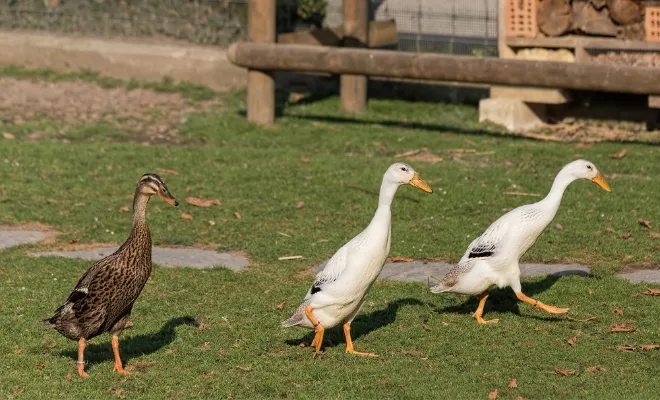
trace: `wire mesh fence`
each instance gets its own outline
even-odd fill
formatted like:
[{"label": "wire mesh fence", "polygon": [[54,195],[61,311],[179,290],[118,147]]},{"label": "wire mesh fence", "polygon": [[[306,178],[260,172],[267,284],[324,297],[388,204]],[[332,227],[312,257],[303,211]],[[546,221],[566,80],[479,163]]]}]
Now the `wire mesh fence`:
[{"label": "wire mesh fence", "polygon": [[[175,39],[202,45],[223,45],[247,38],[247,0],[6,0],[0,4],[0,29],[7,30],[38,31],[99,37],[162,38]],[[371,19],[395,19],[399,33],[398,49],[406,51],[492,56],[497,55],[497,0],[369,0]],[[341,25],[342,0],[313,1],[309,0],[278,0],[277,26],[280,33],[308,29],[314,25]],[[326,3],[320,20],[317,15],[309,15],[310,3]]]}]

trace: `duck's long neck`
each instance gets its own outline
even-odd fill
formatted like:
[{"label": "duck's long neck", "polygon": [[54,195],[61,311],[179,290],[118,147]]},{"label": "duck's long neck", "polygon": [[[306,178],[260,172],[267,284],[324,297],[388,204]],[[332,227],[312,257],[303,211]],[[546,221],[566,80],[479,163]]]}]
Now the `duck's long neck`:
[{"label": "duck's long neck", "polygon": [[146,210],[150,197],[141,193],[136,190],[133,203],[133,210],[132,227],[128,242],[135,240],[141,241],[148,244],[149,249],[151,249],[151,239],[149,229],[146,220]]},{"label": "duck's long neck", "polygon": [[375,218],[381,215],[390,217],[391,213],[391,206],[395,195],[399,185],[385,180],[383,180],[380,190],[379,195],[379,199],[378,208],[376,212]]},{"label": "duck's long neck", "polygon": [[554,218],[562,199],[564,193],[568,185],[573,182],[576,178],[563,170],[556,176],[550,191],[547,195],[539,204],[542,204],[544,209],[548,212],[550,219]]}]

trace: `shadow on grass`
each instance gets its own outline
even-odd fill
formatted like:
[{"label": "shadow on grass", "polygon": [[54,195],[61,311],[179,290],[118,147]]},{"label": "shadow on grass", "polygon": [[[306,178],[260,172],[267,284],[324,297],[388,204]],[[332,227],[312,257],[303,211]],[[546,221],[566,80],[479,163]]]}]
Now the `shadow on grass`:
[{"label": "shadow on grass", "polygon": [[[425,305],[426,303],[414,298],[404,298],[388,303],[386,308],[373,311],[369,313],[359,313],[351,325],[351,335],[353,342],[362,337],[376,330],[391,324],[395,321],[399,309],[404,306]],[[340,325],[331,329],[326,329],[322,348],[328,348],[340,345],[344,346],[345,340],[343,333],[342,326]],[[292,346],[298,346],[302,343],[309,345],[314,337],[314,331],[311,330],[300,339],[287,340],[286,343]],[[356,343],[354,343],[357,350],[365,351]]]},{"label": "shadow on grass", "polygon": [[[492,319],[487,314],[493,311],[501,313],[511,313],[520,315],[520,311],[519,307],[521,304],[511,289],[507,287],[502,289],[496,288],[490,290],[484,311],[484,319]],[[560,274],[547,276],[542,280],[535,282],[523,284],[522,289],[523,293],[532,298],[539,300],[536,296],[552,287],[562,276],[569,275],[589,275],[582,271],[564,271]],[[466,314],[471,315],[476,310],[478,303],[476,296],[469,296],[461,305],[449,306],[442,308],[435,308],[433,312],[440,313],[449,313]],[[564,318],[556,316],[541,311],[543,316],[535,315],[529,315],[528,317],[540,320],[549,321],[558,321]],[[570,305],[564,304],[552,304],[550,305],[561,307],[570,307]],[[524,304],[523,306],[532,309],[531,305]]]},{"label": "shadow on grass", "polygon": [[[182,325],[199,326],[195,318],[188,316],[171,319],[162,326],[160,330],[154,333],[138,335],[124,339],[120,337],[120,355],[125,366],[130,359],[156,352],[176,339],[176,333],[175,328]],[[94,344],[89,345],[85,352],[85,359],[87,366],[90,366],[108,361],[114,360],[112,351],[108,342],[106,345]],[[66,350],[59,354],[73,359],[77,359],[77,350]]]}]

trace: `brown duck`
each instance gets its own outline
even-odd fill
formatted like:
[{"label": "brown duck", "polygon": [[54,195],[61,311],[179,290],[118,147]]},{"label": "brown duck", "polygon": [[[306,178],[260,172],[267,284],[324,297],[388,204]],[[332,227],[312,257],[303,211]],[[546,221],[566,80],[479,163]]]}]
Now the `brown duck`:
[{"label": "brown duck", "polygon": [[139,182],[134,196],[132,228],[129,237],[116,252],[98,261],[82,276],[64,304],[56,310],[54,315],[43,322],[44,328],[53,328],[69,339],[78,341],[78,357],[77,366],[78,374],[83,377],[88,376],[84,370],[84,352],[87,340],[109,331],[112,335],[112,347],[115,361],[114,368],[118,373],[128,374],[123,368],[119,353],[119,336],[124,329],[133,325],[128,319],[134,303],[143,289],[150,275],[152,267],[151,257],[152,249],[151,237],[146,220],[146,207],[151,197],[156,194],[168,204],[177,206],[178,204],[158,174],[149,173],[142,176]]}]

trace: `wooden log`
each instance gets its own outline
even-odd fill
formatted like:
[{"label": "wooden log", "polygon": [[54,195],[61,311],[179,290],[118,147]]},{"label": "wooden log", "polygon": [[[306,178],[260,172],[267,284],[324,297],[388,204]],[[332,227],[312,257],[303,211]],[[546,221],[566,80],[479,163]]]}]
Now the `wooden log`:
[{"label": "wooden log", "polygon": [[[343,0],[343,10],[344,38],[343,43],[345,47],[353,47],[362,48],[367,46],[368,40],[368,2],[364,0]],[[366,111],[367,95],[367,78],[365,75],[347,74],[343,74],[340,79],[340,93],[342,109],[347,112],[352,112],[361,113]]]},{"label": "wooden log", "polygon": [[611,16],[614,21],[621,25],[625,25],[640,21],[642,17],[643,8],[639,2],[635,0],[607,0],[607,5]]},{"label": "wooden log", "polygon": [[613,37],[617,36],[618,28],[611,19],[607,8],[603,8],[599,11],[595,8],[593,4],[589,2],[579,2],[575,1],[572,5],[573,11],[573,21],[572,30],[580,31],[587,34]]},{"label": "wooden log", "polygon": [[233,63],[246,68],[337,74],[349,74],[436,81],[492,84],[518,86],[543,87],[639,94],[660,94],[660,82],[657,78],[657,68],[610,65],[523,60],[421,53],[413,53],[383,50],[331,48],[316,46],[249,43],[242,42],[231,45],[227,53],[228,59]]},{"label": "wooden log", "polygon": [[[248,73],[247,104],[247,116],[248,120],[262,125],[269,125],[273,123],[275,119],[275,89],[274,72],[268,68],[249,68]],[[248,37],[251,42],[258,43],[274,43],[276,36],[276,0],[249,0],[248,5]]]},{"label": "wooden log", "polygon": [[[344,35],[343,26],[334,26],[336,27],[318,28],[303,32],[294,32],[281,34],[277,36],[277,42],[283,44],[300,44],[330,46],[339,46],[342,44]],[[395,46],[398,42],[398,34],[395,19],[388,20],[374,21],[369,22],[368,43],[368,48],[373,48]]]},{"label": "wooden log", "polygon": [[549,36],[559,36],[566,33],[571,29],[573,16],[571,6],[567,0],[542,0],[538,2],[537,17],[538,25],[540,31]]}]

